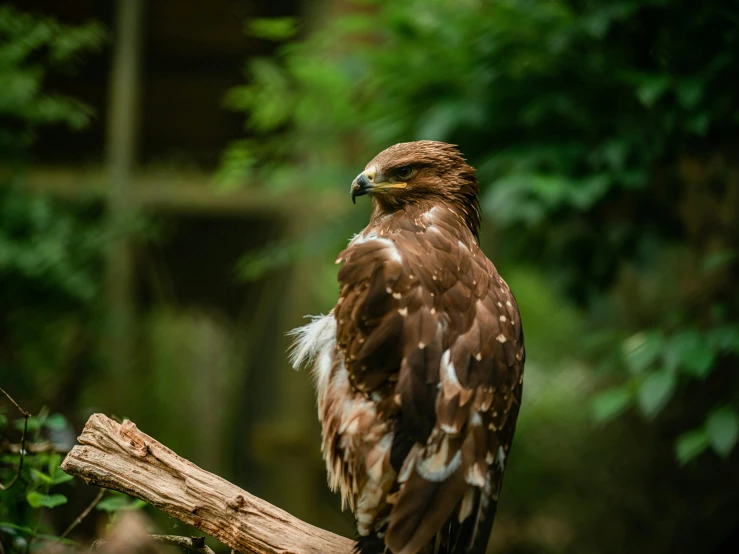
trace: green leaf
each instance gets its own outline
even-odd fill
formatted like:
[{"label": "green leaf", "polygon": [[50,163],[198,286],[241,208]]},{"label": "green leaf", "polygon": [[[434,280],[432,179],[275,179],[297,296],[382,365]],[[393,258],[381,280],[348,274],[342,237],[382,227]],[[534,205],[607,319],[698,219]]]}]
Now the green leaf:
[{"label": "green leaf", "polygon": [[96,509],[99,510],[108,512],[131,511],[140,509],[147,504],[143,501],[132,498],[121,493],[113,493],[113,495],[106,498],[97,504]]},{"label": "green leaf", "polygon": [[698,135],[703,135],[707,132],[708,127],[711,122],[710,118],[710,114],[703,112],[705,113],[699,113],[691,117],[686,120],[685,127],[689,130]]},{"label": "green leaf", "polygon": [[721,407],[712,411],[706,421],[706,432],[713,450],[726,459],[730,454],[735,446],[739,437],[739,416],[736,411],[729,407]]},{"label": "green leaf", "polygon": [[677,96],[679,102],[683,108],[690,109],[696,106],[703,95],[704,83],[700,78],[688,78],[679,82],[677,86]]},{"label": "green leaf", "polygon": [[605,391],[597,395],[593,400],[591,406],[591,413],[593,420],[599,423],[604,423],[613,419],[622,413],[628,408],[632,401],[632,396],[631,391],[626,388],[614,388]]},{"label": "green leaf", "polygon": [[637,394],[638,404],[642,412],[648,417],[654,417],[667,403],[672,396],[675,389],[677,380],[675,374],[669,371],[662,370],[650,374],[641,382]]},{"label": "green leaf", "polygon": [[57,453],[52,453],[49,457],[47,464],[49,474],[53,476],[59,468],[61,461],[61,456]]},{"label": "green leaf", "polygon": [[74,476],[67,474],[60,470],[53,476],[52,485],[57,485],[65,483],[70,481],[74,479]]},{"label": "green leaf", "polygon": [[693,347],[686,351],[683,360],[683,367],[686,373],[702,379],[709,374],[712,369],[715,357],[715,354],[706,341],[701,341],[691,346]]},{"label": "green leaf", "polygon": [[650,76],[641,78],[636,90],[636,94],[642,104],[648,107],[652,107],[665,93],[668,89],[670,84],[669,76],[665,75]]},{"label": "green leaf", "polygon": [[36,492],[31,492],[26,495],[27,502],[34,508],[42,508],[40,507],[52,508],[67,503],[67,499],[64,495],[60,494],[47,495]]},{"label": "green leaf", "polygon": [[4,528],[8,528],[19,532],[25,534],[34,535],[35,531],[30,527],[22,526],[9,522],[5,521],[0,521],[0,527]]},{"label": "green leaf", "polygon": [[[35,417],[29,417],[27,428],[29,433],[35,432],[40,430],[43,422],[39,418]],[[22,431],[25,425],[25,418],[15,420],[15,425],[16,429]]]},{"label": "green leaf", "polygon": [[291,38],[296,35],[298,27],[296,18],[292,17],[282,17],[278,18],[255,18],[246,23],[245,33],[249,36],[275,41],[283,41]]},{"label": "green leaf", "polygon": [[44,423],[44,427],[55,430],[61,430],[66,429],[67,425],[67,421],[62,414],[55,413],[49,416]]},{"label": "green leaf", "polygon": [[716,327],[707,333],[709,342],[713,348],[719,351],[726,351],[739,353],[739,326],[729,326]]},{"label": "green leaf", "polygon": [[702,260],[702,270],[706,272],[710,272],[717,269],[722,269],[734,262],[738,258],[738,253],[733,250],[728,250],[721,250],[708,255]]},{"label": "green leaf", "polygon": [[669,369],[681,368],[686,373],[694,377],[703,378],[708,375],[713,366],[715,354],[709,341],[701,334],[694,330],[687,330],[672,336],[667,343],[664,355],[664,362]]},{"label": "green leaf", "polygon": [[676,457],[682,466],[694,459],[706,450],[709,445],[709,440],[704,429],[700,428],[682,434],[678,439],[675,446]]},{"label": "green leaf", "polygon": [[56,485],[71,481],[74,477],[64,472],[60,467],[62,459],[60,454],[54,453],[49,457],[48,464],[48,472],[52,479],[52,484]]},{"label": "green leaf", "polygon": [[52,477],[36,469],[32,468],[30,471],[33,478],[36,482],[42,482],[48,484],[54,483]]},{"label": "green leaf", "polygon": [[629,371],[633,374],[637,374],[641,373],[651,366],[658,358],[664,347],[664,338],[660,331],[652,330],[654,331],[641,332],[631,336],[623,342],[622,349]]}]

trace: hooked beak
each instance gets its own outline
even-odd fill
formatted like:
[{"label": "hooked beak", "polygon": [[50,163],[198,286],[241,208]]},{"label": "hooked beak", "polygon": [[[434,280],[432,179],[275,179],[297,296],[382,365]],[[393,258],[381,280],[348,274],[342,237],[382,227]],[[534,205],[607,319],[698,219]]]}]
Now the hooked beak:
[{"label": "hooked beak", "polygon": [[395,183],[383,182],[375,183],[376,173],[376,167],[373,166],[360,173],[352,183],[350,191],[353,204],[356,204],[356,197],[366,195],[376,191],[391,189],[407,188],[407,183],[401,182]]},{"label": "hooked beak", "polygon": [[352,202],[356,205],[356,196],[362,196],[368,194],[373,187],[373,182],[367,177],[366,172],[363,172],[354,180],[351,186],[351,194]]}]

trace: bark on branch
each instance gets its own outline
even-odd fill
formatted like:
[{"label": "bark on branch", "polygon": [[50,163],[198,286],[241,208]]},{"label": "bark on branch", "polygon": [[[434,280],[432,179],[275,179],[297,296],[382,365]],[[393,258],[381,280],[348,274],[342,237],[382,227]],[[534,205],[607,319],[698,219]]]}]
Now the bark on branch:
[{"label": "bark on branch", "polygon": [[195,527],[224,543],[236,551],[246,554],[350,554],[355,543],[351,540],[313,526],[254,496],[225,480],[194,465],[141,431],[130,420],[120,424],[101,414],[95,414],[90,417],[79,439],[80,445],[74,447],[62,463],[62,470],[95,485],[120,491],[143,500],[179,520]]}]

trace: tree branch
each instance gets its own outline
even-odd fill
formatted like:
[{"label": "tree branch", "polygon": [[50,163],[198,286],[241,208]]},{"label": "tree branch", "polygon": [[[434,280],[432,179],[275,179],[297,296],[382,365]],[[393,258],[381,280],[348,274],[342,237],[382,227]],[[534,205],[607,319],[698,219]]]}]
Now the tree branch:
[{"label": "tree branch", "polygon": [[258,498],[217,476],[205,471],[186,460],[138,429],[134,423],[125,420],[121,425],[101,414],[95,414],[90,417],[79,439],[80,445],[74,447],[61,465],[64,471],[95,485],[120,491],[143,500],[186,524],[191,525],[224,543],[236,551],[246,554],[350,554],[355,542],[309,524]]}]

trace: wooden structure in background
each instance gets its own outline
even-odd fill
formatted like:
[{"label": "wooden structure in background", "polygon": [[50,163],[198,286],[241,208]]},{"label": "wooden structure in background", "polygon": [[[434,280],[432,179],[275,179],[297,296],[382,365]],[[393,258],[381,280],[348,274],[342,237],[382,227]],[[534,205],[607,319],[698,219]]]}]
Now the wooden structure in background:
[{"label": "wooden structure in background", "polygon": [[117,7],[110,81],[107,132],[107,154],[108,182],[107,207],[111,239],[108,244],[106,282],[108,309],[106,336],[106,350],[110,353],[109,360],[114,387],[126,398],[127,380],[135,346],[134,331],[134,263],[131,245],[126,234],[121,232],[132,213],[129,197],[133,169],[136,158],[136,138],[138,131],[138,114],[139,74],[144,0],[118,0]]}]

